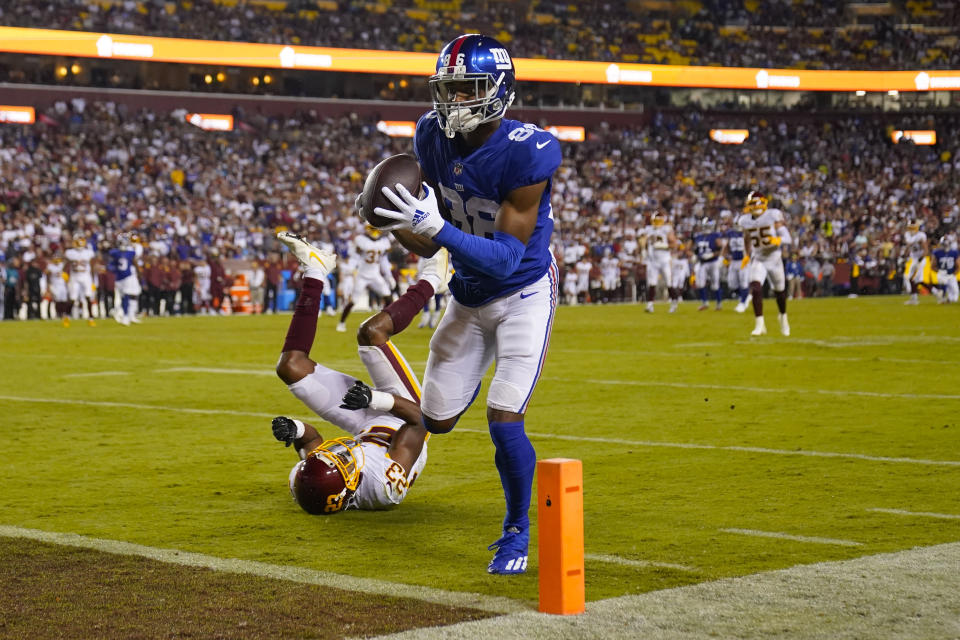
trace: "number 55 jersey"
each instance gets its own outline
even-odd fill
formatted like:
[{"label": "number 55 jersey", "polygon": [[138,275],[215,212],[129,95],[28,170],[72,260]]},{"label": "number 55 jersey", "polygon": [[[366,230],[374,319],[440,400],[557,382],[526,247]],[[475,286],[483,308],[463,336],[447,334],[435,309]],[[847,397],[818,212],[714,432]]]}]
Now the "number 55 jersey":
[{"label": "number 55 jersey", "polygon": [[504,118],[495,132],[478,148],[471,149],[463,146],[461,137],[448,138],[441,128],[435,110],[419,118],[413,147],[427,181],[436,183],[439,189],[438,200],[442,199],[450,213],[449,221],[463,232],[493,240],[495,219],[502,203],[512,190],[546,181],[547,185],[540,200],[536,224],[516,272],[502,280],[497,280],[464,264],[451,254],[455,273],[449,287],[455,299],[465,306],[476,307],[505,296],[537,281],[545,274],[552,261],[549,245],[554,223],[551,201],[552,178],[562,159],[560,144],[550,133],[530,124]]},{"label": "number 55 jersey", "polygon": [[746,233],[745,241],[750,244],[751,256],[755,259],[766,259],[775,257],[780,260],[781,244],[773,239],[779,237],[777,226],[784,223],[784,216],[781,210],[774,208],[769,208],[759,216],[755,217],[750,214],[742,214],[737,221],[737,225]]}]

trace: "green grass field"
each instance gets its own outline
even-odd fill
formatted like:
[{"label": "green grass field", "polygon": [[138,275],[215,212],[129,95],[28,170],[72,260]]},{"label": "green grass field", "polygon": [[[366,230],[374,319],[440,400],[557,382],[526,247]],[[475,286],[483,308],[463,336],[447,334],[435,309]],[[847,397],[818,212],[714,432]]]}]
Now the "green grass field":
[{"label": "green grass field", "polygon": [[[931,303],[905,308],[897,297],[798,301],[790,306],[793,337],[778,336],[773,300],[767,300],[769,337],[750,339],[751,314],[702,312],[689,302],[676,314],[644,314],[638,305],[560,308],[546,367],[526,419],[539,458],[570,457],[583,459],[588,601],[817,562],[839,560],[960,540],[960,520],[884,512],[960,514],[960,309]],[[150,319],[140,326],[28,323],[0,323],[0,486],[0,524],[330,571],[393,582],[516,598],[535,604],[537,593],[535,534],[528,575],[507,578],[487,576],[488,544],[499,536],[502,496],[481,402],[467,413],[452,434],[431,438],[428,466],[405,502],[393,511],[312,518],[299,510],[286,491],[286,476],[296,457],[271,437],[270,416],[310,416],[272,373],[290,316]],[[351,334],[334,333],[334,318],[323,317],[312,358],[351,374],[363,376]],[[394,341],[422,374],[429,334],[412,328]],[[323,435],[341,435],[327,424]]]}]

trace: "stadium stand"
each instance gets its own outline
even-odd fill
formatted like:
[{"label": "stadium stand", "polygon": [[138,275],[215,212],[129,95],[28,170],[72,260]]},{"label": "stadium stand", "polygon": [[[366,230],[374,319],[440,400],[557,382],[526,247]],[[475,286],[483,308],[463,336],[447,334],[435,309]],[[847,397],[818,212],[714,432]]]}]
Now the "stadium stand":
[{"label": "stadium stand", "polygon": [[42,2],[7,3],[0,10],[0,25],[220,40],[436,52],[453,33],[476,31],[492,34],[511,46],[515,56],[650,63],[826,69],[939,69],[960,67],[960,17],[956,3],[930,0],[873,3],[847,2],[716,0],[674,2],[643,0],[628,2],[477,1],[365,3],[302,0],[276,1],[179,0],[172,2],[121,0],[46,0]]},{"label": "stadium stand", "polygon": [[[290,228],[344,252],[362,226],[352,207],[366,171],[383,157],[408,150],[409,141],[382,135],[370,117],[321,118],[308,112],[282,117],[251,116],[234,132],[206,132],[187,123],[181,110],[167,113],[131,109],[123,104],[73,99],[41,113],[36,124],[0,127],[0,251],[5,267],[23,270],[36,258],[53,259],[81,235],[100,252],[117,244],[121,235],[139,238],[146,260],[203,261],[276,260],[275,231]],[[727,224],[740,206],[743,189],[762,188],[783,208],[794,233],[796,254],[813,272],[805,293],[814,294],[827,262],[842,276],[856,257],[868,257],[879,291],[898,291],[905,258],[901,242],[907,219],[920,219],[933,239],[955,230],[960,212],[960,117],[949,115],[899,118],[899,127],[941,131],[938,147],[892,143],[889,125],[878,117],[795,118],[778,122],[684,111],[654,114],[645,124],[598,126],[583,143],[565,144],[565,158],[553,189],[558,228],[554,252],[567,269],[584,255],[596,265],[608,249],[621,263],[622,286],[616,299],[633,299],[630,282],[641,282],[642,266],[636,240],[652,211],[666,211],[684,242],[708,217],[713,225]],[[708,140],[710,127],[745,127],[751,133],[744,145],[721,145]],[[849,284],[833,275],[833,284],[819,293],[847,293]],[[402,252],[395,256],[397,270],[407,265]]]}]

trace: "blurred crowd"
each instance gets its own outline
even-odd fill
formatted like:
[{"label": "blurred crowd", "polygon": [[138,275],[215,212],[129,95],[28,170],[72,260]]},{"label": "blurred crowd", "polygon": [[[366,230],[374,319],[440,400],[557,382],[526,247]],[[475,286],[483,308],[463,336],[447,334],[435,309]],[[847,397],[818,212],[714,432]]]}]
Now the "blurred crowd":
[{"label": "blurred crowd", "polygon": [[[130,111],[122,104],[76,101],[56,104],[30,126],[8,125],[0,128],[0,260],[11,318],[31,296],[47,296],[41,277],[25,272],[32,264],[43,273],[78,242],[94,250],[93,272],[105,275],[108,251],[128,242],[136,245],[144,297],[140,308],[155,312],[216,311],[240,271],[260,287],[277,286],[280,271],[293,267],[273,238],[278,230],[291,229],[348,257],[353,239],[365,229],[352,208],[367,171],[383,157],[410,150],[410,140],[391,138],[377,131],[374,123],[355,116],[331,120],[307,112],[280,119],[246,117],[242,128],[233,132],[205,132],[187,123],[181,112]],[[894,144],[883,122],[867,118],[814,120],[799,125],[735,117],[709,122],[697,112],[656,113],[645,126],[599,128],[584,143],[564,143],[564,160],[554,180],[555,252],[564,269],[616,270],[616,287],[602,296],[579,291],[578,300],[633,299],[633,284],[643,280],[641,237],[651,213],[664,212],[687,250],[694,232],[729,227],[739,211],[745,190],[761,189],[783,210],[795,241],[787,254],[820,281],[826,264],[869,263],[896,290],[905,259],[903,236],[908,220],[919,220],[932,240],[953,232],[960,216],[960,117],[946,115],[899,122],[903,128],[937,130],[937,146]],[[708,130],[719,125],[751,131],[743,145],[722,145],[709,140]],[[211,278],[205,301],[181,288]],[[398,247],[391,257],[397,273],[415,260]],[[259,309],[276,308],[260,300]]]},{"label": "blurred crowd", "polygon": [[212,0],[44,0],[40,2],[4,3],[0,10],[0,25],[205,39],[437,52],[451,37],[467,31],[492,34],[508,44],[514,56],[649,63],[837,69],[960,68],[960,10],[955,2],[913,1],[893,4],[894,13],[870,17],[866,24],[847,8],[848,2],[719,0],[679,3],[661,3],[650,9],[631,4],[596,0],[574,3],[546,0],[513,2],[485,0],[451,3],[458,11],[421,9],[422,3],[315,2],[304,0],[271,3],[219,2]]}]

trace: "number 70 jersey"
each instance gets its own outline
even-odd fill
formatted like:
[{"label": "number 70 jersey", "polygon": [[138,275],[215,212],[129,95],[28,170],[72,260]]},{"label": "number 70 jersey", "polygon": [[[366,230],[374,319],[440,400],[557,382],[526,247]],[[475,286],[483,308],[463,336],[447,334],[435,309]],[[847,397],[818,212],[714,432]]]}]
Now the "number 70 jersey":
[{"label": "number 70 jersey", "polygon": [[451,251],[451,259],[455,272],[449,288],[457,301],[467,306],[476,307],[514,292],[538,280],[548,269],[552,261],[549,245],[554,223],[551,202],[552,177],[563,158],[559,143],[550,133],[533,125],[503,118],[498,128],[483,145],[475,149],[464,149],[460,136],[449,139],[441,129],[435,113],[431,111],[420,118],[417,124],[414,145],[416,156],[428,181],[436,183],[439,188],[438,200],[442,199],[450,213],[450,222],[463,232],[493,240],[495,218],[505,197],[515,189],[546,181],[547,185],[540,200],[535,228],[528,242],[520,264],[515,272],[503,280],[497,280],[463,263]]},{"label": "number 70 jersey", "polygon": [[745,235],[745,241],[749,243],[752,254],[758,251],[765,256],[780,252],[780,245],[772,243],[772,238],[779,235],[776,227],[784,222],[783,212],[775,208],[770,208],[756,218],[749,214],[743,214],[737,220],[736,225],[743,230]]}]

